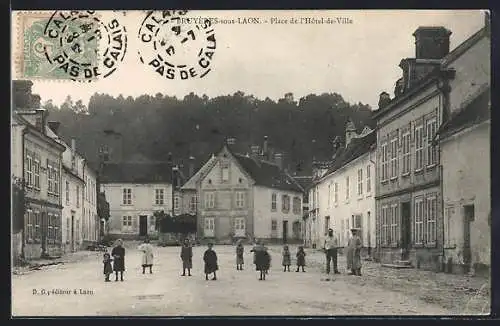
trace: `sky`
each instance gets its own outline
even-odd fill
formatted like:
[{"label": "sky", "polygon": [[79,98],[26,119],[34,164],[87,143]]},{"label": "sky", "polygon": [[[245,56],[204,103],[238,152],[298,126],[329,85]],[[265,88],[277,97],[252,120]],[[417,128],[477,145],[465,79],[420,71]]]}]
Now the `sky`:
[{"label": "sky", "polygon": [[[114,17],[127,29],[127,50],[116,71],[108,77],[89,83],[82,83],[70,81],[34,80],[33,93],[40,95],[43,102],[50,99],[59,106],[69,94],[75,100],[81,99],[86,105],[93,93],[105,93],[115,96],[119,95],[136,97],[145,94],[153,95],[160,93],[181,98],[191,92],[212,97],[231,94],[240,91],[261,99],[268,97],[277,100],[290,91],[297,99],[312,93],[336,92],[352,103],[362,102],[376,109],[379,95],[384,90],[393,96],[394,84],[401,75],[401,70],[398,65],[402,58],[415,57],[415,40],[412,34],[420,26],[444,26],[452,32],[450,51],[482,27],[484,23],[484,11],[476,10],[404,11],[400,10],[352,11],[329,10],[325,11],[196,11],[187,13],[193,17],[209,17],[218,21],[212,25],[216,48],[210,62],[211,71],[202,78],[175,79],[171,80],[161,76],[150,67],[140,62],[139,51],[145,57],[153,57],[156,53],[139,41],[139,29],[146,15],[142,10],[123,13],[102,12],[101,21],[111,21]],[[13,61],[20,55],[19,29],[13,29]],[[197,63],[192,59],[188,48],[184,53],[177,53],[175,58],[188,65]],[[291,24],[292,20],[303,18],[323,19],[324,24]],[[244,24],[242,18],[260,18],[258,23]],[[338,18],[351,23],[325,23]],[[20,77],[14,67],[13,76]]]}]

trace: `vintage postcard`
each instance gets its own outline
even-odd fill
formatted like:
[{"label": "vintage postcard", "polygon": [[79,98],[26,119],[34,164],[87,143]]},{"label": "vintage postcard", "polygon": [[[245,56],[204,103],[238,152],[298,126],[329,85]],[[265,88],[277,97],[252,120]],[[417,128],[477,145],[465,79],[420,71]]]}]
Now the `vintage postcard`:
[{"label": "vintage postcard", "polygon": [[490,315],[491,305],[490,82],[490,16],[488,10],[368,10],[194,11],[169,9],[150,11],[12,11],[12,108],[11,112],[12,258],[12,316],[366,316],[370,315],[423,316]]}]

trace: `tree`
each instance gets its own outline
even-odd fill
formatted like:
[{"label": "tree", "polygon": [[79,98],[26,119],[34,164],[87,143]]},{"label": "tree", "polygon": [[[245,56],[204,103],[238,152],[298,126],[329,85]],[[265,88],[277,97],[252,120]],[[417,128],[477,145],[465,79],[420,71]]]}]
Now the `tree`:
[{"label": "tree", "polygon": [[110,215],[110,211],[109,204],[106,199],[105,193],[104,192],[100,192],[98,198],[97,209],[97,213],[100,218],[103,219],[107,222],[109,219]]}]

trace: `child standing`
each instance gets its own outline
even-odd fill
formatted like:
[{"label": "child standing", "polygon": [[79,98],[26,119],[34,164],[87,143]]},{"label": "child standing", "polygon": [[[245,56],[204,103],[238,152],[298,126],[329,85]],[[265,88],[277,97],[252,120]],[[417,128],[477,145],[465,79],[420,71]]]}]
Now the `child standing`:
[{"label": "child standing", "polygon": [[217,280],[216,275],[216,271],[218,270],[217,257],[217,256],[214,250],[212,249],[213,245],[212,243],[208,243],[208,248],[205,252],[203,258],[205,265],[204,271],[206,275],[206,280],[208,280],[208,275],[212,273],[214,274],[212,280]]},{"label": "child standing", "polygon": [[288,245],[285,245],[283,249],[283,251],[282,256],[283,256],[282,260],[282,264],[284,267],[284,272],[286,272],[288,268],[289,273],[290,272],[291,258],[291,256]]},{"label": "child standing", "polygon": [[111,266],[112,259],[109,253],[107,251],[105,254],[104,252],[103,263],[103,267],[105,278],[105,282],[110,282],[109,276],[111,275],[113,271],[112,264]]},{"label": "child standing", "polygon": [[192,276],[191,275],[190,271],[192,267],[192,248],[190,244],[189,238],[185,238],[181,251],[180,257],[181,257],[183,265],[183,272],[182,276],[186,276],[186,268],[188,272],[188,276]]},{"label": "child standing", "polygon": [[270,262],[271,258],[265,247],[262,247],[256,250],[255,251],[255,258],[256,270],[260,272],[260,276],[259,280],[265,280],[265,277],[269,268],[270,268]]},{"label": "child standing", "polygon": [[244,259],[243,258],[244,252],[244,248],[241,241],[239,241],[236,248],[236,260],[237,270],[243,270]]},{"label": "child standing", "polygon": [[304,250],[303,246],[299,246],[297,252],[296,256],[297,258],[297,268],[296,272],[299,272],[299,268],[302,267],[302,272],[305,272],[305,258],[306,254]]},{"label": "child standing", "polygon": [[138,249],[142,252],[142,274],[146,274],[145,273],[146,268],[150,268],[149,269],[150,274],[153,274],[152,270],[154,254],[153,253],[153,248],[148,238],[144,239],[144,243],[140,245]]}]

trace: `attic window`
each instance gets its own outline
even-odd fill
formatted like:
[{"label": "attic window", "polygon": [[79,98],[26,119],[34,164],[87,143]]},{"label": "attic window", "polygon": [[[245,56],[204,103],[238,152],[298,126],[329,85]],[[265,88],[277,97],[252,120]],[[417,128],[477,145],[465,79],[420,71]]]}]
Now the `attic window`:
[{"label": "attic window", "polygon": [[227,154],[224,153],[223,156],[225,158],[227,158]]},{"label": "attic window", "polygon": [[239,180],[239,183],[241,183],[243,182],[242,178],[239,178],[238,182]]},{"label": "attic window", "polygon": [[209,184],[212,184],[212,180],[210,178],[208,181]]}]

